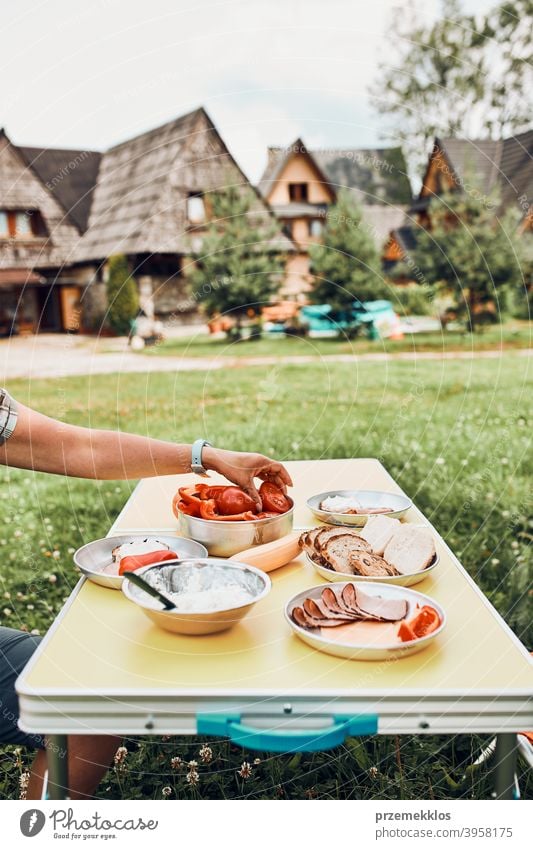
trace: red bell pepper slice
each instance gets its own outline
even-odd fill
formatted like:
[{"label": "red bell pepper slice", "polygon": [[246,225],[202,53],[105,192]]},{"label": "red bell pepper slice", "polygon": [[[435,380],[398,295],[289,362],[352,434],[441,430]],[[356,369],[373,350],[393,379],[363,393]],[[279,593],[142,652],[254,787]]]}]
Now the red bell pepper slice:
[{"label": "red bell pepper slice", "polygon": [[201,503],[199,499],[195,499],[196,503],[187,503],[184,501],[179,501],[177,505],[178,510],[188,515],[193,517],[200,518],[200,505]]},{"label": "red bell pepper slice", "polygon": [[178,489],[178,491],[181,499],[186,503],[194,503],[198,502],[199,498],[198,492],[197,492],[195,487],[182,487]]},{"label": "red bell pepper slice", "polygon": [[136,555],[128,555],[120,559],[118,574],[122,575],[126,572],[135,570],[145,566],[165,561],[177,559],[178,557],[176,552],[165,549]]}]

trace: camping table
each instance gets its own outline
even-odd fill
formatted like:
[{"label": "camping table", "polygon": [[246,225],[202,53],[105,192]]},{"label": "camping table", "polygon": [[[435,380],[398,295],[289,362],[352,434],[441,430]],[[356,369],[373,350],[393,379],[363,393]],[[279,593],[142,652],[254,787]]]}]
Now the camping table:
[{"label": "camping table", "polygon": [[[440,601],[450,618],[442,635],[424,651],[395,661],[362,661],[341,659],[312,650],[292,633],[283,618],[284,603],[303,588],[323,582],[303,557],[272,573],[272,591],[232,630],[204,637],[179,636],[159,629],[120,593],[82,579],[17,682],[21,712],[20,726],[27,732],[44,733],[53,738],[49,751],[50,796],[62,799],[66,780],[65,735],[76,733],[221,735],[252,749],[271,751],[320,750],[342,743],[345,737],[360,734],[414,734],[497,733],[495,796],[512,797],[516,754],[516,730],[533,727],[533,665],[526,651],[435,531],[440,563],[416,588]],[[376,459],[294,461],[286,464],[294,480],[295,528],[317,524],[304,503],[312,493],[340,488],[402,491]],[[178,531],[170,506],[176,487],[194,480],[192,475],[141,480],[109,533]],[[407,515],[407,521],[429,523],[414,506]]]}]

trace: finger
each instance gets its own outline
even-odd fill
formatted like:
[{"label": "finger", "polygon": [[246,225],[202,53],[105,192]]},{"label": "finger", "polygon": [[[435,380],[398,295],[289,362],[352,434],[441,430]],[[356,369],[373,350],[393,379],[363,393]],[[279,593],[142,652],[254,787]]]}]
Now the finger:
[{"label": "finger", "polygon": [[257,506],[259,511],[263,510],[262,509],[262,503],[261,498],[258,491],[255,486],[252,479],[240,485],[243,490],[252,498]]},{"label": "finger", "polygon": [[276,462],[272,462],[268,468],[268,471],[276,475],[282,480],[284,484],[289,486],[293,486],[292,480],[288,472],[284,466],[280,463]]}]

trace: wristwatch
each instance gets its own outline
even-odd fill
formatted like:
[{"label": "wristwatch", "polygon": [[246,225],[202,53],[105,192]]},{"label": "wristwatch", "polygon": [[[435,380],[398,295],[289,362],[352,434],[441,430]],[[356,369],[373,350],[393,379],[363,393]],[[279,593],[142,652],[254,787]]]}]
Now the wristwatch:
[{"label": "wristwatch", "polygon": [[211,443],[203,439],[197,439],[192,445],[191,468],[192,472],[205,477],[209,475],[202,463],[202,451],[205,445],[211,447]]}]

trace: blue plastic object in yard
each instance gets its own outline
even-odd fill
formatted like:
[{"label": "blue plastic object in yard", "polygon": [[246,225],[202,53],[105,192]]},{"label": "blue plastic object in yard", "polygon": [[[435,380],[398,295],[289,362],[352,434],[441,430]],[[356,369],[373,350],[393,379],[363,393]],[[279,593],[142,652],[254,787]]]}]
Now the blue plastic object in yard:
[{"label": "blue plastic object in yard", "polygon": [[355,301],[352,308],[344,310],[333,310],[329,304],[304,306],[300,311],[300,317],[303,323],[307,324],[310,332],[317,333],[323,332],[336,333],[348,330],[352,331],[364,325],[369,336],[376,339],[384,330],[394,326],[398,320],[391,303],[386,300],[375,300],[377,301],[359,302]]}]

